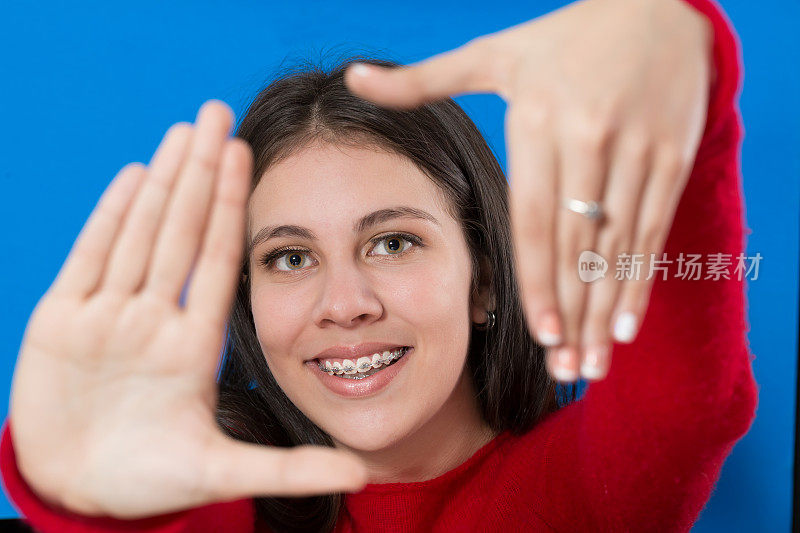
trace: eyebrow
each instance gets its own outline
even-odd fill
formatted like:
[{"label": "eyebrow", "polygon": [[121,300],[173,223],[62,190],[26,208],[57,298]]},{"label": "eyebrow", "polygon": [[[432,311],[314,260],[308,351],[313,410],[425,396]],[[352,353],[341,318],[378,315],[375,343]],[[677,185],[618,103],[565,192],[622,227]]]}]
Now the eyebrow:
[{"label": "eyebrow", "polygon": [[[431,214],[423,210],[407,206],[398,206],[390,208],[377,210],[364,216],[353,225],[353,233],[360,233],[367,229],[387,221],[399,218],[421,219],[429,221],[441,227],[439,221]],[[267,226],[259,230],[247,247],[247,256],[249,257],[255,247],[268,240],[280,237],[295,237],[310,240],[317,240],[317,236],[310,229],[296,225],[280,225],[278,226]]]}]

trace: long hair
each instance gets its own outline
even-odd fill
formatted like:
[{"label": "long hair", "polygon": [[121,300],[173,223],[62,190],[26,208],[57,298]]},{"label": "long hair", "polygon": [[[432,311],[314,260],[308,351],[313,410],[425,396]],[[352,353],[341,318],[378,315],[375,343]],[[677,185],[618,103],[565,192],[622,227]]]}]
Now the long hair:
[{"label": "long hair", "polygon": [[[550,379],[544,364],[544,349],[531,338],[526,325],[515,275],[506,177],[481,133],[459,105],[449,98],[408,110],[385,109],[350,93],[343,80],[344,69],[355,60],[395,68],[399,63],[355,55],[328,69],[308,64],[287,69],[257,95],[240,122],[235,135],[250,143],[255,156],[251,192],[269,167],[316,139],[341,144],[378,146],[408,158],[440,188],[448,199],[450,215],[460,223],[471,255],[473,292],[482,279],[489,281],[496,306],[494,327],[486,331],[472,330],[466,362],[474,383],[481,414],[486,423],[499,433],[507,430],[517,435],[527,432],[543,417],[575,399],[575,386],[563,386]],[[287,397],[270,372],[257,338],[250,303],[248,257],[243,257],[241,276],[231,314],[219,380],[217,419],[220,426],[231,437],[249,442],[280,447],[291,447],[308,444],[334,447],[331,437],[303,414]],[[343,493],[305,497],[255,497],[256,518],[277,532],[332,531],[343,503]]]}]

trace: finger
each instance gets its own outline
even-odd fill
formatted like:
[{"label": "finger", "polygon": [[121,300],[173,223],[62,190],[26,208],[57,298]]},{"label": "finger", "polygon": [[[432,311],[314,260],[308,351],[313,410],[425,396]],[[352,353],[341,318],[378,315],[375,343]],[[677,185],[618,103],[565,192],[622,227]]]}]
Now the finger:
[{"label": "finger", "polygon": [[252,173],[253,157],[249,143],[235,137],[226,143],[220,165],[220,173],[209,223],[198,262],[191,281],[186,306],[188,312],[201,319],[215,329],[222,329],[227,318],[240,268],[245,228],[246,207]]},{"label": "finger", "polygon": [[548,111],[544,105],[525,102],[508,106],[506,122],[509,161],[510,187],[509,199],[516,272],[524,311],[529,329],[540,343],[546,346],[558,345],[561,341],[561,331],[558,306],[554,289],[554,245],[553,222],[555,214],[554,206],[556,195],[556,160],[555,147],[549,127]]},{"label": "finger", "polygon": [[177,123],[169,129],[152,159],[148,168],[148,176],[135,200],[112,252],[108,270],[102,284],[103,288],[122,293],[134,292],[142,283],[153,245],[166,203],[171,193],[175,179],[182,164],[192,135],[191,125],[184,123]]},{"label": "finger", "polygon": [[104,193],[78,236],[72,249],[49,291],[55,295],[78,298],[87,297],[99,284],[106,266],[108,256],[133,199],[136,195],[146,174],[146,168],[140,163],[130,163],[120,170]]},{"label": "finger", "polygon": [[564,381],[573,381],[578,378],[580,361],[579,355],[580,343],[580,332],[585,306],[587,286],[578,275],[579,258],[582,251],[593,250],[601,221],[592,219],[563,207],[561,203],[567,199],[600,202],[603,197],[607,168],[606,148],[609,142],[609,130],[598,124],[585,120],[574,119],[566,123],[559,140],[559,159],[561,175],[558,213],[556,217],[556,294],[562,317],[563,333],[563,346],[553,353],[555,359],[550,362],[550,367],[558,370],[557,379]]},{"label": "finger", "polygon": [[606,216],[598,235],[595,251],[608,262],[608,270],[604,276],[588,284],[585,314],[581,334],[582,357],[580,370],[583,378],[591,380],[601,380],[607,375],[611,361],[610,330],[611,318],[624,281],[616,279],[615,270],[617,259],[621,253],[629,251],[633,237],[634,228],[648,169],[648,141],[643,135],[628,134],[617,139],[604,196]]},{"label": "finger", "polygon": [[205,102],[198,113],[197,122],[187,160],[180,171],[155,248],[146,282],[146,290],[177,304],[192,265],[196,257],[207,222],[209,209],[217,177],[220,156],[233,119],[231,109],[221,101],[211,101]]},{"label": "finger", "polygon": [[220,444],[206,462],[207,468],[203,475],[204,491],[219,501],[265,496],[305,496],[336,492],[354,492],[360,490],[367,481],[368,475],[363,462],[350,453],[320,446],[305,445],[292,448],[275,448],[229,439],[224,444]]},{"label": "finger", "polygon": [[563,344],[560,346],[547,348],[545,356],[545,367],[554,380],[564,383],[571,383],[576,381],[579,377],[574,367],[575,361],[579,361],[579,353],[577,348],[571,345]]},{"label": "finger", "polygon": [[425,103],[461,93],[476,92],[492,92],[496,90],[496,84],[491,73],[498,71],[490,62],[499,60],[490,53],[487,39],[479,38],[471,41],[454,50],[436,55],[424,61],[405,66],[390,68],[360,63],[349,66],[345,73],[345,81],[349,89],[355,94],[382,106],[398,108],[413,108]]},{"label": "finger", "polygon": [[624,283],[614,315],[614,337],[618,342],[629,343],[634,340],[645,312],[655,275],[664,276],[656,271],[649,281],[651,258],[661,261],[663,248],[688,177],[689,166],[676,151],[663,149],[654,153],[653,165],[650,178],[645,187],[637,219],[632,248],[635,253],[643,254],[642,271]]}]

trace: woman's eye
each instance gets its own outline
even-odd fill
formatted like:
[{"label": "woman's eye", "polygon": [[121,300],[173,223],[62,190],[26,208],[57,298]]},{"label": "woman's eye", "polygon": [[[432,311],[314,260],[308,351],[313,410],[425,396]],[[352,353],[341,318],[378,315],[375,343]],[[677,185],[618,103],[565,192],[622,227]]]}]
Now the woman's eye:
[{"label": "woman's eye", "polygon": [[292,250],[274,259],[275,264],[277,269],[281,271],[291,271],[300,270],[308,261],[307,256],[307,252],[300,250]]},{"label": "woman's eye", "polygon": [[379,238],[375,241],[376,245],[373,249],[377,250],[383,248],[387,253],[380,253],[377,255],[398,255],[404,252],[408,249],[403,243],[411,245],[413,241],[400,235],[390,235],[388,236]]}]

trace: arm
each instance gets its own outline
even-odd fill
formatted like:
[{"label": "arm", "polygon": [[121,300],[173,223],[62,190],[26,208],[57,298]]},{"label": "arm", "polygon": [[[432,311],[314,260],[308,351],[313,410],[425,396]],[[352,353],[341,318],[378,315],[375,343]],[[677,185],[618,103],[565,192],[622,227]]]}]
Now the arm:
[{"label": "arm", "polygon": [[[666,280],[656,279],[640,332],[632,344],[614,344],[611,367],[605,380],[591,383],[582,399],[549,417],[540,429],[551,434],[544,462],[554,521],[572,530],[576,525],[597,530],[689,530],[710,496],[727,455],[752,424],[757,403],[757,389],[746,338],[744,283],[731,271],[731,279],[692,280],[676,279],[674,263]],[[719,8],[708,0],[686,0],[708,17],[714,28],[713,52],[717,75],[712,84],[707,123],[692,172],[678,208],[664,250],[669,261],[681,254],[729,253],[735,265],[737,255],[744,251],[742,198],[739,163],[742,128],[736,102],[741,75],[736,39]]]},{"label": "arm", "polygon": [[57,507],[43,500],[33,492],[18,470],[10,429],[10,420],[7,419],[2,429],[2,438],[0,442],[0,468],[6,493],[31,526],[42,532],[83,532],[106,533],[128,531],[151,533],[166,533],[216,531],[253,532],[253,509],[252,500],[240,500],[203,506],[183,511],[133,520],[122,520],[109,517],[86,517]]}]

